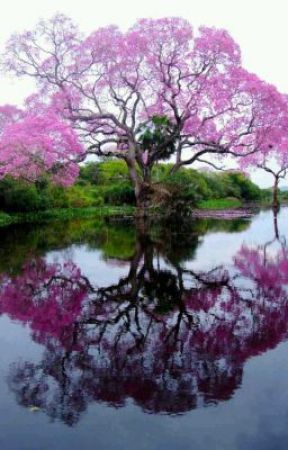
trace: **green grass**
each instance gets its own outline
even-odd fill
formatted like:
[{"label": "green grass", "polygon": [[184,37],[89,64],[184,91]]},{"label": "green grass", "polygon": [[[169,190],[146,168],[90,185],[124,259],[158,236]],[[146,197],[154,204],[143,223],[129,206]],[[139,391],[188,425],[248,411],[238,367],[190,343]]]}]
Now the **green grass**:
[{"label": "green grass", "polygon": [[55,209],[38,212],[11,214],[0,212],[0,227],[18,223],[41,223],[48,222],[51,220],[65,220],[75,218],[114,217],[133,216],[135,212],[135,208],[130,206],[116,207],[118,206],[104,206],[102,207],[72,208],[62,209]]},{"label": "green grass", "polygon": [[235,198],[228,198],[224,199],[214,199],[204,200],[200,202],[199,201],[198,207],[201,209],[221,209],[236,208],[241,206],[241,201]]}]

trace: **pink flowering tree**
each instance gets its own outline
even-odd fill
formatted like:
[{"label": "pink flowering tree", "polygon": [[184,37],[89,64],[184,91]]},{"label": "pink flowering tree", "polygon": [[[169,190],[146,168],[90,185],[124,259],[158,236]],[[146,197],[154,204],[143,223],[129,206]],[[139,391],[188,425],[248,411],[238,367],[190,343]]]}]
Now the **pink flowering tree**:
[{"label": "pink flowering tree", "polygon": [[275,88],[271,86],[266,86],[266,97],[261,105],[256,105],[255,110],[255,117],[259,123],[258,140],[258,145],[259,151],[247,155],[247,157],[240,160],[240,165],[245,169],[251,169],[256,168],[261,169],[270,174],[273,178],[273,199],[272,203],[275,210],[279,209],[278,189],[280,180],[286,178],[288,167],[288,100],[287,96],[281,95],[277,92]]},{"label": "pink flowering tree", "polygon": [[10,105],[6,105],[0,108],[0,178],[10,175],[16,178],[21,178],[31,182],[35,181],[45,173],[48,173],[55,182],[66,185],[73,182],[78,173],[78,165],[75,160],[75,155],[82,154],[83,150],[76,133],[71,127],[50,110],[42,114],[32,111],[23,111]]},{"label": "pink flowering tree", "polygon": [[56,115],[63,127],[70,126],[79,138],[83,146],[81,155],[73,146],[71,150],[78,160],[83,160],[90,154],[120,158],[127,163],[138,207],[146,206],[152,188],[151,173],[154,162],[175,156],[174,171],[185,165],[198,161],[205,162],[207,156],[244,156],[258,150],[258,142],[255,133],[258,129],[253,110],[253,101],[261,102],[265,83],[241,68],[240,48],[226,31],[203,27],[195,31],[186,20],[177,18],[151,19],[141,19],[125,33],[114,26],[101,28],[84,37],[70,19],[62,15],[57,15],[48,21],[40,21],[33,30],[13,35],[7,44],[6,52],[3,58],[5,69],[17,76],[27,76],[35,79],[38,87],[37,93],[27,103],[27,111],[39,112],[44,126],[50,115]]}]

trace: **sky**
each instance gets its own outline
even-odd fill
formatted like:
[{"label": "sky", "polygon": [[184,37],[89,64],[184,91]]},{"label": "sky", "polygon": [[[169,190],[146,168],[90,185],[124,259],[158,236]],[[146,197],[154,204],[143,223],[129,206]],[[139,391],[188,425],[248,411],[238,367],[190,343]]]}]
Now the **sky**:
[{"label": "sky", "polygon": [[[31,0],[0,0],[1,9],[0,22],[0,49],[3,49],[6,41],[13,32],[29,29],[41,18],[49,18],[58,11],[69,16],[79,25],[81,30],[87,34],[100,26],[105,26],[111,24],[117,24],[120,28],[125,29],[132,25],[136,19],[144,17],[154,17],[177,16],[186,18],[196,27],[204,25],[227,29],[240,46],[242,51],[243,66],[250,71],[255,73],[261,78],[275,85],[280,91],[288,93],[288,65],[287,60],[288,26],[287,22],[288,14],[288,0],[144,0]],[[32,81],[14,80],[0,76],[0,104],[11,103],[20,104],[24,98],[33,91]],[[261,171],[253,171],[251,175],[253,180],[263,187],[271,186],[272,178]]]}]

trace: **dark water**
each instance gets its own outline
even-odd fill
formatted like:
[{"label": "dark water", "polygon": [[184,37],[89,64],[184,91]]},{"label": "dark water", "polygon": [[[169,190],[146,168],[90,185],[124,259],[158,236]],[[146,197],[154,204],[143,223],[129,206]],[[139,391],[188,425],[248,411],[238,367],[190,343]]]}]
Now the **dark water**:
[{"label": "dark water", "polygon": [[189,224],[157,224],[145,229],[126,222],[78,221],[45,225],[36,228],[22,227],[0,230],[0,448],[4,450],[85,450],[104,449],[170,450],[174,449],[229,450],[288,449],[288,256],[288,209],[283,207],[275,224],[272,211],[264,211],[249,220],[217,221],[200,220]]}]

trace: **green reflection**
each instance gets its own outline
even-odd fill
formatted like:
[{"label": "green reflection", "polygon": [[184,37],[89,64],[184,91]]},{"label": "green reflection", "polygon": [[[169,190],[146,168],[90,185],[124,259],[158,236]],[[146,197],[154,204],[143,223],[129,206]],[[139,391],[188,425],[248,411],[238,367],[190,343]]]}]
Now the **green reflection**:
[{"label": "green reflection", "polygon": [[201,219],[183,222],[177,221],[154,222],[145,225],[144,230],[132,221],[106,218],[98,219],[74,219],[65,222],[57,221],[35,226],[23,225],[7,227],[1,230],[0,243],[0,272],[18,273],[26,260],[32,256],[44,256],[48,251],[65,249],[72,245],[86,245],[91,251],[95,249],[102,251],[102,259],[131,260],[136,253],[137,242],[142,239],[149,239],[153,245],[153,252],[163,257],[170,263],[174,265],[194,258],[195,252],[199,244],[199,237],[209,232],[241,232],[249,227],[251,221],[243,219],[225,220]]}]

